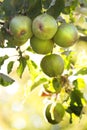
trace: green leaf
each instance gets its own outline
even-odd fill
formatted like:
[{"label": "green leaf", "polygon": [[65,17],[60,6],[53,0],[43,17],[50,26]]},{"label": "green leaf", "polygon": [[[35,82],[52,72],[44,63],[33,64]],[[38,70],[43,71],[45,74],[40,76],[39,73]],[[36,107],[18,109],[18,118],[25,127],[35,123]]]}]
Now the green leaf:
[{"label": "green leaf", "polygon": [[40,85],[47,81],[47,79],[45,78],[41,78],[37,81],[35,81],[31,87],[31,91]]},{"label": "green leaf", "polygon": [[64,7],[64,0],[56,0],[54,5],[51,6],[47,11],[47,13],[51,15],[55,18],[57,18],[62,11]]},{"label": "green leaf", "polygon": [[73,81],[73,86],[74,84],[76,90],[76,88],[79,89],[81,91],[82,90],[83,92],[83,90],[86,85],[85,80],[82,78],[77,78],[77,79]]},{"label": "green leaf", "polygon": [[30,46],[26,49],[26,50],[30,52],[34,53],[34,52]]},{"label": "green leaf", "polygon": [[28,4],[28,8],[29,10],[35,6],[35,4],[39,1],[37,0],[27,0],[26,4],[27,2]]},{"label": "green leaf", "polygon": [[3,47],[4,45],[4,37],[2,31],[0,29],[0,47]]},{"label": "green leaf", "polygon": [[3,15],[4,17],[2,6],[2,1],[0,4],[0,19],[4,20],[3,19]]},{"label": "green leaf", "polygon": [[73,81],[73,86],[74,84],[75,88],[78,88],[78,83],[77,79]]},{"label": "green leaf", "polygon": [[15,61],[12,61],[8,63],[7,70],[8,75],[12,70],[14,62]]},{"label": "green leaf", "polygon": [[0,73],[0,83],[2,86],[6,86],[10,85],[15,81],[13,79],[6,75],[2,73]]},{"label": "green leaf", "polygon": [[60,93],[61,91],[62,86],[60,78],[53,78],[52,82],[53,86],[54,90],[55,88],[56,93]]},{"label": "green leaf", "polygon": [[28,61],[27,59],[27,65],[29,72],[31,76],[31,80],[34,81],[35,81],[35,78],[37,78],[40,72],[40,71],[37,66],[35,62],[29,59]]},{"label": "green leaf", "polygon": [[44,9],[48,9],[50,6],[53,0],[42,0],[42,5]]},{"label": "green leaf", "polygon": [[[10,47],[10,48],[14,47],[13,40],[14,42],[13,36],[9,34],[7,30],[5,29],[8,28],[8,23],[5,23],[3,27],[1,28],[1,32],[3,36],[3,39],[6,40],[7,40],[7,42],[5,46],[6,47]],[[10,43],[9,45],[7,44]],[[4,48],[4,45],[3,46]]]},{"label": "green leaf", "polygon": [[86,75],[87,73],[87,67],[84,67],[82,68],[78,71],[77,72],[75,75]]},{"label": "green leaf", "polygon": [[46,92],[51,93],[60,93],[61,89],[62,88],[61,83],[59,78],[54,78],[50,80],[48,80],[45,84],[44,82],[43,86]]},{"label": "green leaf", "polygon": [[73,113],[78,116],[80,116],[80,115],[82,111],[83,106],[82,105],[80,106],[76,104],[71,104],[69,108],[68,106],[68,109],[66,111],[71,114],[72,113]]},{"label": "green leaf", "polygon": [[22,57],[19,59],[19,65],[17,69],[17,72],[20,78],[21,78],[23,73],[26,66],[26,58]]},{"label": "green leaf", "polygon": [[5,16],[11,16],[15,14],[15,8],[13,4],[13,0],[4,0],[2,6],[3,11],[5,12]]},{"label": "green leaf", "polygon": [[55,90],[50,82],[49,81],[44,84],[43,85],[44,88],[46,92],[51,93],[55,93]]},{"label": "green leaf", "polygon": [[84,94],[79,91],[81,90],[75,89],[71,92],[70,99],[71,99],[70,104],[70,105],[67,110],[67,112],[71,113],[69,114],[73,113],[78,116],[80,116],[83,106],[82,101],[83,95]]},{"label": "green leaf", "polygon": [[[12,35],[10,35],[6,29],[7,27],[8,29],[8,24],[6,22],[2,28],[1,27],[0,34],[0,38],[1,36],[0,41],[0,46],[4,48],[5,46],[6,48],[9,47],[11,48],[14,47],[16,46],[12,43],[14,43],[14,39]],[[3,41],[7,40],[6,44],[4,44],[5,42]]]},{"label": "green leaf", "polygon": [[1,67],[4,63],[5,60],[9,58],[6,54],[5,56],[0,57],[0,69]]},{"label": "green leaf", "polygon": [[69,50],[65,51],[62,53],[62,54],[65,64],[65,69],[70,70],[72,61],[73,52],[72,52]]},{"label": "green leaf", "polygon": [[18,13],[23,14],[24,14],[26,9],[27,9],[29,5],[29,1],[27,0],[4,0],[2,6],[2,8],[4,12],[6,17],[9,18],[13,17],[15,14],[20,14]]},{"label": "green leaf", "polygon": [[76,89],[74,89],[71,93],[70,97],[71,99],[72,104],[73,103],[77,102],[76,103],[80,105],[81,103],[81,98],[83,98],[83,94],[80,90]]},{"label": "green leaf", "polygon": [[72,10],[76,10],[74,9],[76,8],[78,4],[78,0],[72,1],[74,0],[66,0],[65,3],[65,8],[63,9],[63,13],[68,14],[70,14]]},{"label": "green leaf", "polygon": [[32,59],[31,62],[34,68],[37,69],[38,67],[34,61]]},{"label": "green leaf", "polygon": [[[30,6],[29,9],[26,13],[27,15],[33,19],[38,15],[41,14],[42,9],[42,5],[41,0],[35,0],[35,3],[33,3],[33,6]],[[30,9],[30,7],[31,7],[31,8]]]}]

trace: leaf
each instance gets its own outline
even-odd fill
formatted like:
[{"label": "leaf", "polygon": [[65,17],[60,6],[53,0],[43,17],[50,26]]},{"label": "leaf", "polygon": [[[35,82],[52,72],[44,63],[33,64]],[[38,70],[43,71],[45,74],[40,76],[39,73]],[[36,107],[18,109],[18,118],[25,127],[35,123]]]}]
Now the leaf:
[{"label": "leaf", "polygon": [[31,76],[31,80],[34,81],[37,76],[38,76],[40,72],[35,62],[29,59],[28,61],[27,59],[27,65],[29,72]]},{"label": "leaf", "polygon": [[82,75],[86,75],[87,73],[87,67],[84,67],[82,68],[78,71],[77,72],[75,75],[80,75],[78,74]]},{"label": "leaf", "polygon": [[81,91],[82,90],[83,92],[83,90],[86,85],[85,80],[82,78],[77,78],[77,79],[73,81],[73,86],[74,84],[75,88],[79,89]]},{"label": "leaf", "polygon": [[69,108],[68,106],[68,109],[66,111],[71,114],[72,113],[73,113],[78,116],[80,116],[80,115],[82,111],[83,106],[82,105],[80,106],[75,104],[71,104]]},{"label": "leaf", "polygon": [[60,82],[56,79],[58,78],[53,78],[52,80],[48,80],[47,82],[43,84],[43,86],[46,92],[51,93],[59,93],[61,90],[61,83],[58,83]]},{"label": "leaf", "polygon": [[27,52],[28,51],[33,53],[34,52],[32,48],[30,46],[27,48]]},{"label": "leaf", "polygon": [[55,93],[56,92],[52,85],[52,83],[51,85],[48,81],[47,83],[43,84],[43,86],[46,92],[51,93]]},{"label": "leaf", "polygon": [[0,19],[3,19],[3,12],[2,5],[2,1],[0,4]]},{"label": "leaf", "polygon": [[20,14],[18,13],[23,14],[25,13],[25,9],[27,9],[29,5],[29,0],[4,0],[2,4],[2,9],[7,19],[8,17],[8,19],[11,18],[16,14]]},{"label": "leaf", "polygon": [[83,93],[79,90],[75,89],[71,92],[70,99],[71,97],[71,101],[72,103],[76,102],[77,104],[81,104],[81,98],[83,98]]},{"label": "leaf", "polygon": [[78,4],[78,0],[72,1],[74,0],[66,0],[65,3],[65,8],[63,9],[63,13],[68,14],[70,14],[72,10],[76,10],[74,9],[76,8]]},{"label": "leaf", "polygon": [[26,66],[26,58],[22,57],[19,59],[19,65],[17,69],[17,72],[20,78],[21,78],[23,73]]},{"label": "leaf", "polygon": [[41,14],[42,6],[41,0],[36,0],[34,5],[33,6],[32,5],[30,9],[29,7],[29,9],[26,13],[27,15],[33,19],[38,15]]},{"label": "leaf", "polygon": [[55,18],[57,18],[62,11],[64,7],[64,0],[56,0],[54,5],[50,7],[47,11],[47,13],[51,15]]},{"label": "leaf", "polygon": [[34,7],[38,0],[26,0],[29,2],[25,2],[29,4],[28,7],[29,10]]},{"label": "leaf", "polygon": [[47,81],[47,79],[45,78],[40,78],[38,81],[34,82],[34,83],[31,87],[31,91],[43,83]]},{"label": "leaf", "polygon": [[55,88],[56,93],[60,93],[61,91],[62,86],[60,78],[53,78],[52,83],[54,90]]},{"label": "leaf", "polygon": [[31,62],[34,68],[37,69],[38,67],[35,62],[31,60]]},{"label": "leaf", "polygon": [[2,73],[0,73],[0,83],[2,86],[6,86],[10,85],[15,81],[13,79],[6,75]]},{"label": "leaf", "polygon": [[70,99],[71,99],[70,104],[70,105],[67,110],[67,112],[71,113],[69,114],[73,113],[78,116],[80,116],[83,106],[82,101],[83,95],[84,94],[79,91],[81,90],[75,89],[71,92]]},{"label": "leaf", "polygon": [[7,70],[8,75],[12,70],[14,62],[15,61],[12,61],[8,63]]},{"label": "leaf", "polygon": [[4,63],[5,60],[9,58],[6,54],[5,56],[0,57],[0,69],[1,67]]},{"label": "leaf", "polygon": [[48,9],[50,6],[53,0],[42,0],[42,5],[44,9]]},{"label": "leaf", "polygon": [[2,27],[1,30],[5,40],[7,40],[5,47],[7,48],[8,47],[12,48],[15,47],[14,42],[14,37],[5,29],[8,28],[8,24],[6,23],[4,26],[6,27]]},{"label": "leaf", "polygon": [[3,47],[4,45],[4,37],[1,30],[0,31],[0,47]]},{"label": "leaf", "polygon": [[13,4],[12,3],[13,0],[4,0],[2,4],[2,8],[5,13],[6,16],[11,16],[15,14],[15,8]]},{"label": "leaf", "polygon": [[73,52],[72,52],[68,50],[66,52],[65,50],[62,54],[65,64],[65,69],[69,70],[71,67],[72,60]]}]

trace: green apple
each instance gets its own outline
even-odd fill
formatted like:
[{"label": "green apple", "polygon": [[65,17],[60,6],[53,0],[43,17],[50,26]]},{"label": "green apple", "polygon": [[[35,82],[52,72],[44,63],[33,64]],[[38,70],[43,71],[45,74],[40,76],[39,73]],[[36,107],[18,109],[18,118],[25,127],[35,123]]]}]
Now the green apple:
[{"label": "green apple", "polygon": [[45,54],[50,53],[53,49],[54,44],[52,40],[43,40],[39,39],[34,36],[30,39],[30,44],[32,48],[36,53],[41,54]]},{"label": "green apple", "polygon": [[61,122],[65,114],[65,110],[62,104],[61,103],[57,103],[55,106],[53,112],[55,122],[56,120],[59,124]]},{"label": "green apple", "polygon": [[52,104],[48,104],[45,111],[45,115],[48,122],[54,125],[57,124],[57,120],[56,122],[53,118],[52,120],[52,114],[50,110],[51,110]]},{"label": "green apple", "polygon": [[57,76],[62,74],[64,69],[64,61],[60,55],[56,54],[49,54],[51,55],[47,55],[42,58],[40,65],[42,69],[43,72],[50,77],[57,77]]},{"label": "green apple", "polygon": [[57,30],[57,23],[55,19],[51,16],[45,13],[43,14],[42,14],[38,16],[33,20],[32,27],[33,32],[36,37],[43,40],[47,40],[52,38],[55,34]]},{"label": "green apple", "polygon": [[66,47],[64,48],[68,47],[73,46],[71,45],[75,44],[78,39],[79,38],[77,28],[72,24],[68,23],[64,23],[62,24],[58,27],[58,28],[56,33],[53,39],[54,39],[54,42],[61,47]]},{"label": "green apple", "polygon": [[14,38],[15,41],[17,41],[16,44],[17,45],[19,46],[26,42],[29,38],[31,38],[33,34],[32,31],[32,22],[30,18],[26,16],[20,15],[16,15],[18,16],[14,16],[11,20],[9,26],[10,33],[11,33]]}]

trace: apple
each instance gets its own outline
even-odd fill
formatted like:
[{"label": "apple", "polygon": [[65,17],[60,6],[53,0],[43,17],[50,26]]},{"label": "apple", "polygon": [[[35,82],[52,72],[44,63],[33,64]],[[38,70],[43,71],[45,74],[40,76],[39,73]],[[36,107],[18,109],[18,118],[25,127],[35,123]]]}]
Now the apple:
[{"label": "apple", "polygon": [[49,39],[50,40],[43,40],[39,39],[34,36],[30,39],[30,44],[32,48],[36,53],[41,54],[45,54],[50,53],[53,49],[54,45],[53,41]]},{"label": "apple", "polygon": [[52,115],[51,110],[52,104],[48,104],[46,107],[45,114],[46,118],[49,123],[54,124],[52,125],[58,124],[56,120],[52,119]]},{"label": "apple", "polygon": [[60,55],[56,54],[49,54],[51,55],[47,55],[42,58],[40,65],[42,69],[43,72],[50,77],[57,77],[57,76],[62,74],[64,69],[64,61]]},{"label": "apple", "polygon": [[27,16],[19,15],[15,16],[11,19],[9,26],[9,29],[11,34],[14,38],[14,41],[17,41],[16,44],[17,45],[19,46],[26,42],[29,38],[31,38],[33,34],[32,31],[32,23],[31,19]]},{"label": "apple", "polygon": [[52,38],[55,34],[57,30],[57,23],[55,19],[51,16],[46,13],[42,14],[38,16],[33,20],[32,27],[33,32],[36,37],[43,40],[47,40]]},{"label": "apple", "polygon": [[64,48],[68,47],[73,46],[71,45],[75,44],[78,39],[79,38],[77,29],[73,24],[69,23],[64,23],[62,24],[58,27],[58,28],[56,33],[53,39],[54,39],[54,42],[61,47],[66,47]]},{"label": "apple", "polygon": [[61,122],[65,114],[65,110],[62,104],[58,102],[55,106],[53,110],[54,120],[58,122],[59,124]]}]

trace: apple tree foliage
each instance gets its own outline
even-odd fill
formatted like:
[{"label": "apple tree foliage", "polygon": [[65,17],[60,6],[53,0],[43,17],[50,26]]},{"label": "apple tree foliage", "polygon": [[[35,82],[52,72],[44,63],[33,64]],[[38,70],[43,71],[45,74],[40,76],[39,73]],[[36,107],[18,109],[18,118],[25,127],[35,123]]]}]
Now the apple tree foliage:
[{"label": "apple tree foliage", "polygon": [[[0,84],[5,87],[12,84],[12,83],[16,81],[11,77],[9,75],[11,72],[15,62],[18,60],[19,64],[16,71],[20,78],[21,78],[24,71],[27,66],[29,71],[30,72],[28,72],[31,77],[32,82],[32,86],[29,86],[31,91],[40,85],[43,87],[41,95],[42,96],[47,99],[46,108],[44,113],[46,118],[49,123],[54,124],[60,123],[62,121],[65,114],[66,112],[70,117],[70,124],[73,120],[73,114],[78,117],[80,117],[83,113],[83,108],[86,104],[86,100],[84,96],[83,92],[81,88],[85,87],[85,82],[84,78],[80,77],[81,76],[87,75],[87,69],[86,65],[79,69],[77,66],[77,69],[73,60],[72,62],[73,52],[68,46],[67,48],[61,47],[55,44],[54,45],[53,49],[50,53],[50,54],[55,53],[61,56],[64,61],[64,70],[62,74],[56,75],[53,73],[60,70],[57,68],[55,59],[56,58],[52,59],[52,64],[49,63],[50,64],[46,63],[51,61],[49,59],[44,62],[43,68],[40,67],[31,59],[30,55],[25,55],[25,52],[29,52],[35,55],[36,53],[29,44],[27,48],[26,49],[22,51],[21,46],[18,46],[14,44],[13,43],[14,40],[11,33],[9,29],[9,25],[12,18],[13,18],[17,15],[27,16],[28,17],[33,21],[35,17],[45,13],[53,17],[59,25],[63,23],[71,23],[76,27],[78,31],[79,37],[78,41],[75,43],[76,45],[79,40],[87,41],[87,30],[78,25],[79,26],[75,25],[75,21],[77,18],[78,14],[80,15],[84,15],[85,20],[87,23],[87,0],[0,0],[0,47],[1,49],[8,48],[14,48],[18,53],[17,57],[15,61],[13,60],[9,61],[9,60],[10,58],[7,54],[3,56],[1,54],[0,59],[0,69],[4,64],[6,60],[8,60],[7,71],[7,75],[3,73],[0,73]],[[49,71],[51,69],[53,75],[55,76],[52,77],[48,75],[44,74],[43,69],[44,67],[45,71],[49,69]],[[59,66],[61,71],[62,64],[61,63]],[[26,32],[21,31],[21,34],[24,34]],[[50,55],[48,54],[43,54],[43,56]],[[51,65],[53,65],[54,68],[51,68]],[[42,45],[44,41],[41,41]],[[66,39],[63,39],[63,43],[64,41]],[[30,38],[26,40],[30,40]],[[48,66],[48,69],[47,68],[46,66]],[[47,43],[47,41],[44,42]],[[67,32],[66,33],[68,36]],[[59,60],[58,63],[59,65]],[[40,44],[40,40],[39,43]]]}]

